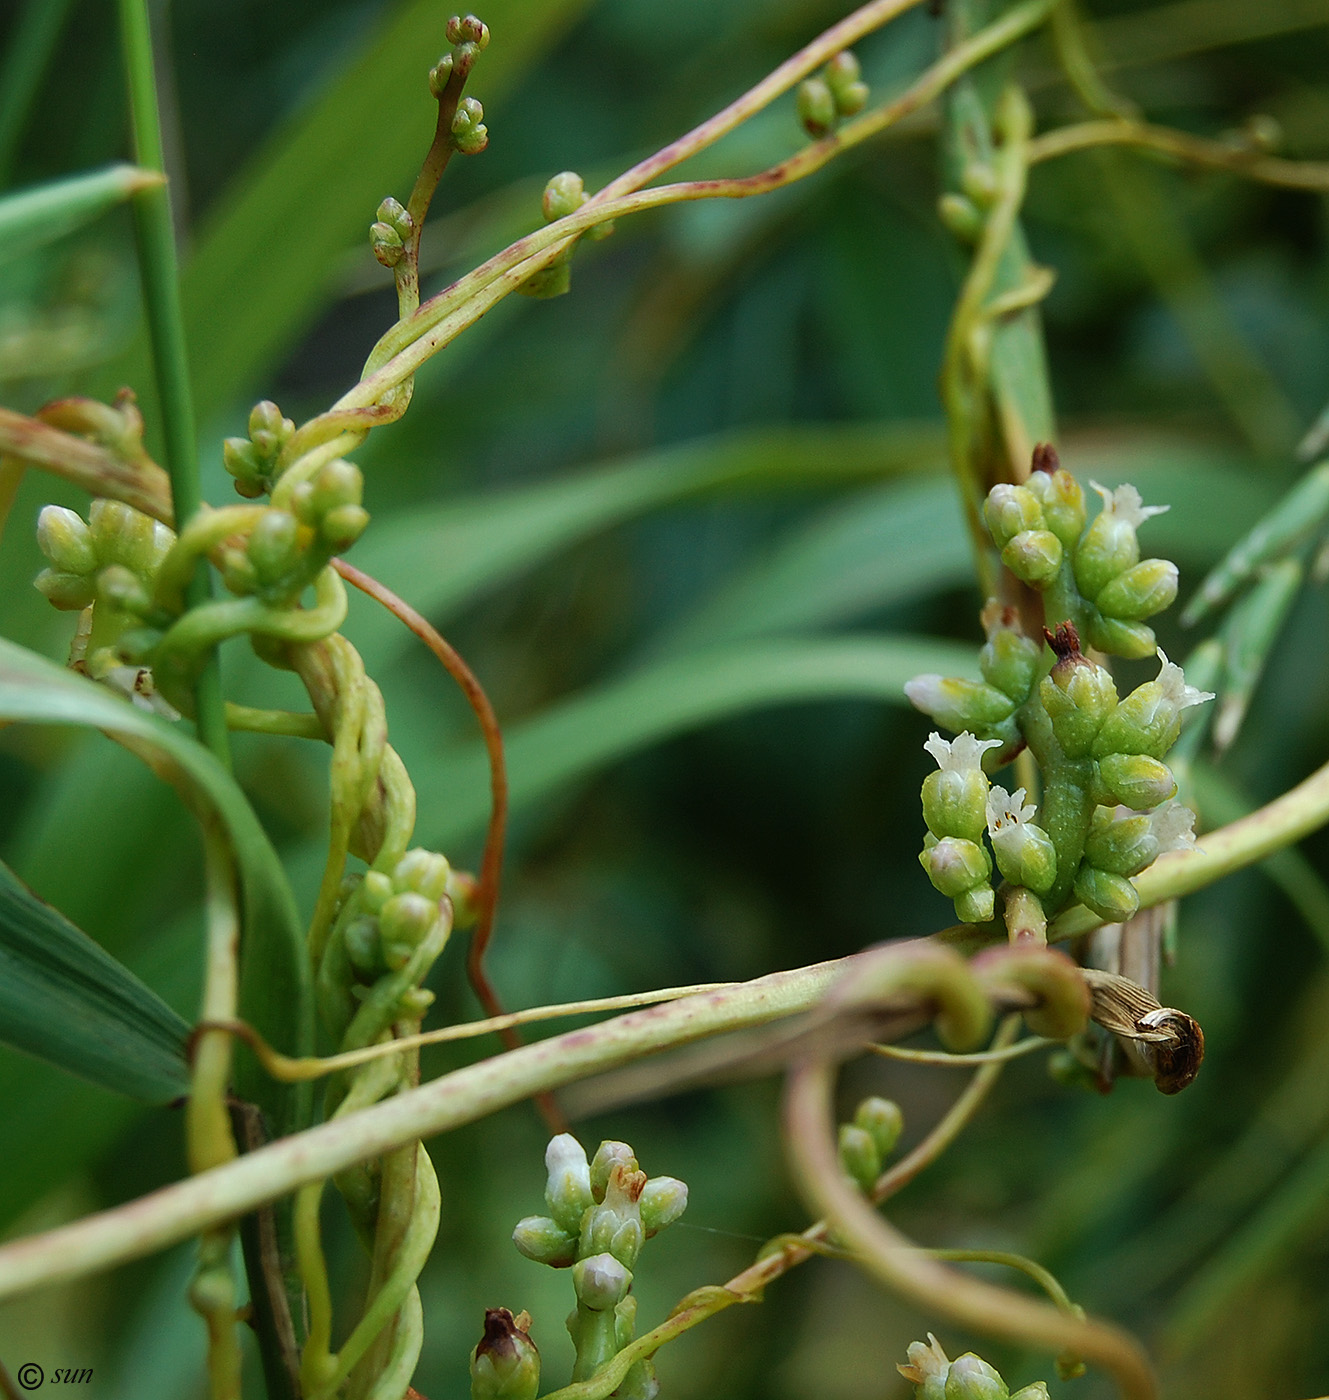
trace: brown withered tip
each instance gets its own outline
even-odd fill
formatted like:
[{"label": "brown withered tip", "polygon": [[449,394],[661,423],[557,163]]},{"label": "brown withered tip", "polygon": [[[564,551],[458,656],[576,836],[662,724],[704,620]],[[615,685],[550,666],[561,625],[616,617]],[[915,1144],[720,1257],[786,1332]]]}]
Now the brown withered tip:
[{"label": "brown withered tip", "polygon": [[1082,656],[1080,641],[1077,630],[1071,621],[1062,622],[1053,632],[1044,627],[1044,636],[1049,646],[1057,657],[1060,663]]},{"label": "brown withered tip", "polygon": [[1188,1087],[1198,1075],[1204,1056],[1204,1036],[1199,1023],[1185,1013],[1172,1008],[1161,1008],[1140,1019],[1138,1025],[1141,1030],[1161,1030],[1169,1032],[1173,1038],[1167,1042],[1142,1044],[1141,1050],[1153,1070],[1155,1086],[1162,1094],[1173,1095]]},{"label": "brown withered tip", "polygon": [[1060,466],[1059,457],[1054,447],[1048,443],[1042,443],[1035,446],[1033,450],[1031,464],[1031,471],[1042,471],[1050,474],[1058,470]]},{"label": "brown withered tip", "polygon": [[527,1345],[535,1346],[527,1331],[531,1322],[530,1315],[524,1311],[515,1317],[508,1308],[486,1309],[483,1335],[476,1349],[476,1355],[496,1354],[503,1356],[512,1356],[516,1350],[516,1340],[519,1336]]}]

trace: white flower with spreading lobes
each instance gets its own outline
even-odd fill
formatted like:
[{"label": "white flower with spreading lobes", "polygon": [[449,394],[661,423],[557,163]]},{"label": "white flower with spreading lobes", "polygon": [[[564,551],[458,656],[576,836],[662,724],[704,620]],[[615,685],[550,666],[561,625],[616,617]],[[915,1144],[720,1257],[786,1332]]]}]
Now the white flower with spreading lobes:
[{"label": "white flower with spreading lobes", "polygon": [[966,730],[949,742],[933,731],[923,747],[938,763],[940,771],[927,775],[922,788],[923,814],[929,830],[937,838],[955,837],[978,843],[985,828],[988,780],[981,767],[983,752],[1002,747],[998,740],[980,740]]},{"label": "white flower with spreading lobes", "polygon": [[1109,516],[1113,523],[1121,522],[1135,529],[1146,520],[1171,510],[1169,505],[1145,506],[1137,488],[1129,484],[1123,484],[1114,490],[1110,490],[1091,480],[1090,485],[1100,496],[1104,502],[1102,515]]},{"label": "white flower with spreading lobes", "polygon": [[1156,681],[1165,696],[1181,711],[1216,698],[1214,693],[1202,691],[1186,682],[1182,668],[1169,660],[1160,646],[1156,651],[1161,664]]},{"label": "white flower with spreading lobes", "polygon": [[1045,893],[1055,883],[1057,866],[1055,847],[1046,832],[1032,821],[1037,812],[1035,806],[1025,802],[1026,789],[1020,788],[1010,795],[1003,787],[994,785],[989,792],[986,803],[987,829],[1000,871],[1011,884],[1024,886],[1039,894]]}]

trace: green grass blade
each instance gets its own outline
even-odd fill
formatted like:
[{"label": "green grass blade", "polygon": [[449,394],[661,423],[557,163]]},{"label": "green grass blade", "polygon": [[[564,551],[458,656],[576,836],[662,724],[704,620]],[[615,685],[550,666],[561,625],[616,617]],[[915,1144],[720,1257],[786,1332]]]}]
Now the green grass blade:
[{"label": "green grass blade", "polygon": [[0,262],[26,254],[94,220],[142,190],[161,186],[163,177],[157,172],[126,164],[115,164],[98,171],[49,182],[0,198]]},{"label": "green grass blade", "polygon": [[[511,808],[518,811],[627,756],[682,733],[745,713],[774,706],[831,699],[905,704],[904,683],[921,672],[977,676],[975,648],[925,638],[853,637],[754,643],[663,660],[570,698],[506,732]],[[489,795],[482,747],[475,744],[415,774],[423,825],[443,848],[480,828],[488,815]]]},{"label": "green grass blade", "polygon": [[0,1040],[114,1091],[153,1103],[165,1103],[188,1091],[189,1081],[183,1048],[190,1027],[153,991],[50,905],[40,900],[0,862]]},{"label": "green grass blade", "polygon": [[[175,786],[205,819],[220,820],[228,834],[242,889],[244,923],[241,998],[242,1015],[288,1053],[308,1054],[313,1032],[312,1004],[301,928],[290,888],[277,857],[243,794],[210,753],[185,734],[101,687],[9,642],[0,639],[0,719],[98,728],[127,743]],[[239,1087],[267,1111],[277,1131],[289,1131],[307,1116],[309,1096],[255,1077]]]}]

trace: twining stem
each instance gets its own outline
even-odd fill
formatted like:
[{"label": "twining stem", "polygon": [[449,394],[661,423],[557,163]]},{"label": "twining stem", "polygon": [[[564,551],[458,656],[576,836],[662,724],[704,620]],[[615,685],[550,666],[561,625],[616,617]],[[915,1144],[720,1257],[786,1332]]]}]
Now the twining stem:
[{"label": "twining stem", "polygon": [[[147,321],[160,400],[165,452],[177,525],[183,528],[202,506],[195,420],[168,187],[164,184],[138,190],[132,198]],[[120,25],[137,165],[160,172],[165,170],[146,0],[119,0]],[[213,651],[193,685],[198,736],[229,770],[229,744],[218,659]],[[206,604],[212,596],[212,580],[206,569],[197,570],[185,592],[190,608]]]},{"label": "twining stem", "polygon": [[[496,1056],[402,1093],[348,1117],[278,1141],[220,1167],[58,1229],[0,1246],[0,1299],[143,1257],[213,1225],[237,1217],[300,1187],[412,1141],[459,1127],[521,1100],[668,1048],[807,1011],[819,1003],[843,965],[834,962],[772,975],[634,1013]],[[1187,894],[1304,837],[1329,820],[1329,767],[1328,763],[1307,780],[1254,814],[1203,836],[1203,849],[1166,854],[1136,880],[1144,908]],[[1058,917],[1049,931],[1052,939],[1077,936],[1102,922],[1079,907]]]},{"label": "twining stem", "polygon": [[1157,1385],[1146,1356],[1133,1336],[1110,1324],[1077,1316],[949,1268],[914,1245],[883,1218],[846,1179],[839,1163],[834,1134],[835,1062],[821,1059],[803,1061],[790,1071],[786,1099],[786,1148],[801,1191],[808,1203],[824,1213],[839,1237],[860,1254],[860,1264],[894,1291],[925,1310],[947,1316],[982,1332],[1077,1355],[1102,1366],[1112,1374],[1126,1400],[1157,1400]]},{"label": "twining stem", "polygon": [[[501,1019],[506,1013],[484,967],[485,954],[493,933],[502,871],[509,793],[501,729],[487,693],[462,657],[423,616],[379,581],[339,558],[333,564],[342,577],[383,605],[423,641],[460,688],[480,723],[490,767],[491,805],[476,899],[478,914],[468,953],[467,972],[472,988],[490,1018]],[[541,1093],[536,1100],[553,1134],[568,1130],[562,1115],[551,1095]],[[512,1050],[524,1042],[514,1023],[507,1023],[498,1030],[505,1045]]]}]

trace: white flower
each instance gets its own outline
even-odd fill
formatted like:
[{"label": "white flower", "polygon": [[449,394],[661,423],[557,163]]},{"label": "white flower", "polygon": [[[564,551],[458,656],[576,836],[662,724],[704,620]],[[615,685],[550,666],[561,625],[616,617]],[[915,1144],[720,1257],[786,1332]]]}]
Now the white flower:
[{"label": "white flower", "polygon": [[1135,528],[1151,517],[1169,511],[1170,505],[1144,507],[1139,491],[1133,485],[1124,484],[1113,491],[1108,490],[1096,482],[1090,481],[1091,486],[1103,499],[1103,513]]},{"label": "white flower", "polygon": [[961,732],[954,740],[946,741],[934,730],[922,746],[936,761],[942,771],[964,772],[981,770],[982,755],[987,750],[1003,747],[1000,740],[979,740],[968,731]]},{"label": "white flower", "polygon": [[1156,810],[1151,819],[1152,832],[1160,847],[1160,853],[1177,850],[1196,850],[1194,830],[1195,812],[1185,804],[1173,801]]},{"label": "white flower", "polygon": [[1036,813],[1036,806],[1025,803],[1026,792],[1024,788],[1018,788],[1012,796],[1001,786],[995,785],[990,788],[986,801],[988,832],[994,841],[1004,834],[1010,836],[1021,826],[1032,821]]},{"label": "white flower", "polygon": [[1165,696],[1180,710],[1206,702],[1215,698],[1214,693],[1202,691],[1186,683],[1182,668],[1169,661],[1161,646],[1157,651],[1161,666],[1156,681]]}]

